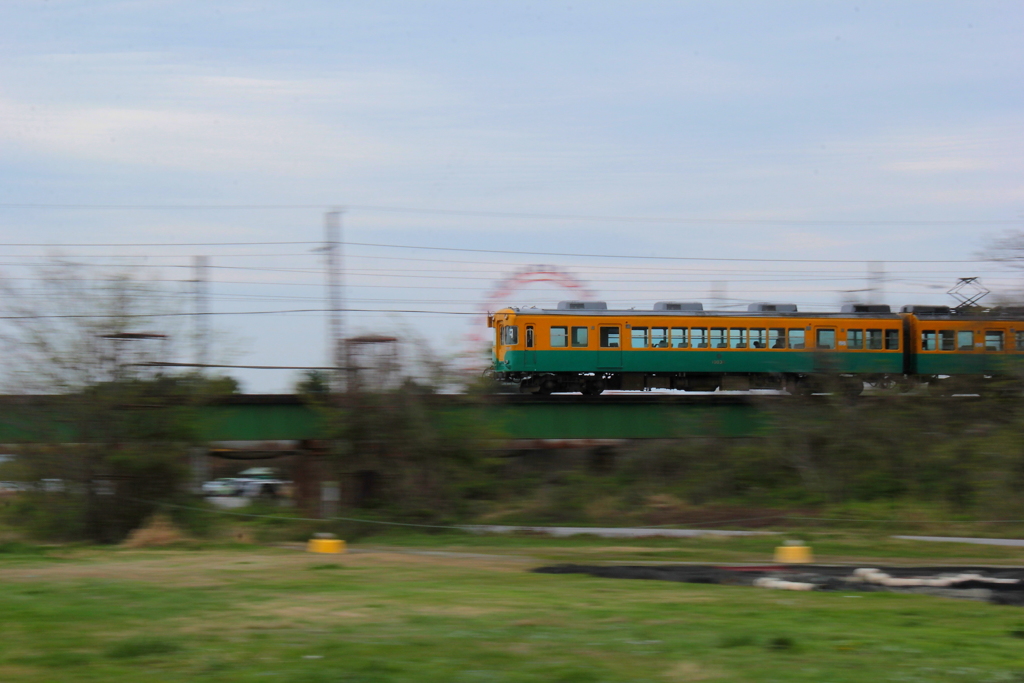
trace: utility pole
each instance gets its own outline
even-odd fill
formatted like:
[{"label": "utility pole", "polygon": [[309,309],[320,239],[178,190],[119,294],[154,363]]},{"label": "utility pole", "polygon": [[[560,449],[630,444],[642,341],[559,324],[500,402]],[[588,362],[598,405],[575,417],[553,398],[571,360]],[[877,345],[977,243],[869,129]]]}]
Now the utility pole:
[{"label": "utility pole", "polygon": [[202,373],[204,365],[210,364],[210,317],[208,293],[208,276],[209,260],[207,256],[195,256],[193,260],[194,273],[193,280],[193,289],[195,313],[194,346],[194,362],[201,367],[197,369]]},{"label": "utility pole", "polygon": [[[328,316],[327,365],[334,368],[329,381],[331,389],[334,393],[334,400],[339,407],[345,404],[342,392],[349,388],[345,368],[344,326],[341,265],[342,261],[341,242],[341,210],[335,209],[324,213],[324,250],[326,259],[326,288]],[[337,467],[327,467],[321,474],[319,498],[321,518],[328,518],[337,514],[341,498],[341,490]],[[346,448],[348,442],[341,440],[335,442],[335,448]]]},{"label": "utility pole", "polygon": [[337,368],[337,376],[340,381],[344,360],[343,340],[344,336],[344,309],[342,289],[343,285],[341,269],[342,258],[341,239],[341,209],[325,212],[325,233],[323,250],[326,255],[326,278],[328,310],[328,355],[327,364]]}]

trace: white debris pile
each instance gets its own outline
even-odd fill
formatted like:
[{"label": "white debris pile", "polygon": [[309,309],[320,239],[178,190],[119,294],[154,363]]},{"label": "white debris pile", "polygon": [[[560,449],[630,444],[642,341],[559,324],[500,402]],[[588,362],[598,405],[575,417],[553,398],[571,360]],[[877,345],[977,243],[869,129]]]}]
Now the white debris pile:
[{"label": "white debris pile", "polygon": [[995,591],[1021,594],[1013,600],[1024,603],[1024,584],[1021,579],[990,577],[976,571],[937,574],[932,576],[918,576],[898,577],[876,568],[857,568],[851,575],[841,576],[810,572],[778,572],[753,579],[752,586],[780,590],[802,591],[829,590],[908,590],[912,592],[929,591],[945,595],[962,594],[966,598],[971,591],[981,590],[987,595]]},{"label": "white debris pile", "polygon": [[973,572],[968,572],[953,574],[942,574],[931,577],[908,577],[904,578],[894,577],[887,573],[875,568],[857,568],[847,580],[851,582],[879,585],[887,587],[929,587],[956,588],[972,582],[995,585],[1020,584],[1020,579],[987,577],[981,574]]},{"label": "white debris pile", "polygon": [[994,604],[1024,607],[1024,567],[982,567],[974,566],[853,568],[844,566],[803,564],[799,566],[699,565],[581,565],[567,564],[535,568],[530,571],[546,574],[587,574],[600,578],[655,580],[754,587],[789,591],[896,592],[928,595],[938,597],[987,601]]},{"label": "white debris pile", "polygon": [[811,591],[819,587],[813,583],[796,581],[792,581],[769,577],[761,577],[753,580],[753,586],[758,587],[774,589],[800,591]]}]

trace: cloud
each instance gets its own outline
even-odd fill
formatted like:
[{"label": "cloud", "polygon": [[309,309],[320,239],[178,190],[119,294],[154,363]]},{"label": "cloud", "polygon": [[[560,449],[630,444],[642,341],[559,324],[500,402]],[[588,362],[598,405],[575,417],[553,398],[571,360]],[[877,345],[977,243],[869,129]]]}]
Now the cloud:
[{"label": "cloud", "polygon": [[1001,124],[981,124],[969,129],[960,128],[954,133],[950,131],[910,132],[900,135],[886,136],[874,145],[884,160],[879,164],[882,170],[903,173],[919,174],[964,173],[1007,170],[1018,161],[1021,149],[1016,132],[1020,126]]},{"label": "cloud", "polygon": [[0,98],[0,144],[72,159],[201,172],[248,172],[256,169],[274,175],[316,175],[339,165],[376,165],[402,157],[401,147],[364,130],[359,132],[339,122],[335,126],[303,116],[253,110],[246,114],[212,108],[83,106],[76,107],[63,104],[34,104]]},{"label": "cloud", "polygon": [[995,164],[990,160],[966,158],[936,158],[927,160],[891,162],[882,166],[884,170],[900,172],[923,173],[966,172],[972,171],[989,170],[996,168]]},{"label": "cloud", "polygon": [[[422,145],[403,129],[445,110],[457,110],[461,104],[454,92],[414,70],[371,68],[310,77],[274,76],[275,68],[263,68],[257,78],[240,68],[235,74],[211,73],[212,68],[177,63],[171,55],[158,52],[84,54],[51,53],[23,59],[0,68],[0,146],[53,158],[197,172],[264,173],[270,176],[315,176],[350,166],[370,170],[402,164],[411,157],[422,156]],[[406,125],[396,131],[393,122],[400,117]]]}]

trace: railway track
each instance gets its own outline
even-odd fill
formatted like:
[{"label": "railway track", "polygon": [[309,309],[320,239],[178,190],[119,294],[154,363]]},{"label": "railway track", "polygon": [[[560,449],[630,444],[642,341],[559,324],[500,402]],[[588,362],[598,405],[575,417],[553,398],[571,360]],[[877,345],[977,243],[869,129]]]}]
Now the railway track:
[{"label": "railway track", "polygon": [[[599,396],[565,393],[542,396],[529,394],[490,394],[487,400],[506,405],[632,405],[755,406],[776,405],[792,402],[821,402],[839,398],[831,394],[815,394],[808,396],[797,396],[781,393],[770,394],[653,392],[618,393],[606,393]],[[921,402],[977,401],[985,398],[977,394],[968,394],[948,396],[933,396],[918,394],[866,394],[858,397],[842,399],[856,402],[909,401]]]}]

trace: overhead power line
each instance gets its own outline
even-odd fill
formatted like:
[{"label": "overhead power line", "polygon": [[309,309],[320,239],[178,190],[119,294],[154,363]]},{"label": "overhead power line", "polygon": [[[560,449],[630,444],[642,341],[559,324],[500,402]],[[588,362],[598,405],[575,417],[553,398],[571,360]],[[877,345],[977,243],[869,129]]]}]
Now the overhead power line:
[{"label": "overhead power line", "polygon": [[351,211],[492,218],[516,220],[548,220],[646,223],[652,224],[796,225],[1024,225],[1024,219],[983,219],[931,220],[927,219],[861,220],[757,218],[664,217],[616,215],[569,214],[537,212],[518,212],[377,205],[330,202],[321,204],[101,204],[71,203],[0,203],[0,208],[11,209],[96,210],[325,210],[340,206]]},{"label": "overhead power line", "polygon": [[0,243],[0,246],[15,247],[143,247],[154,246],[158,247],[193,246],[247,246],[270,245],[311,245],[320,243],[313,241],[246,241],[244,242],[197,242],[187,243],[183,242],[169,243],[155,243],[151,242],[137,243],[6,243]]},{"label": "overhead power line", "polygon": [[[803,263],[864,263],[866,259],[802,259],[679,256],[664,256],[562,252],[554,252],[458,247],[447,247],[401,244],[354,242],[339,242],[343,245],[377,248],[474,253],[560,257],[597,258],[699,262]],[[0,243],[0,246],[15,247],[132,247],[211,246],[272,245],[320,244],[318,242],[218,242],[196,243],[120,243],[73,243],[53,244],[29,243]],[[898,259],[886,259],[886,263],[939,264],[974,264],[989,262],[981,259],[966,260]],[[228,269],[248,269],[240,266],[219,266]]]},{"label": "overhead power line", "polygon": [[[16,315],[0,316],[4,320],[63,319],[139,319],[193,316],[197,314],[190,312],[186,313],[121,314],[60,314]],[[243,316],[248,315],[263,315],[297,313],[323,313],[333,309],[312,308],[308,309],[291,309],[252,311],[224,311],[208,312],[203,315]],[[345,312],[369,312],[450,315],[480,315],[479,312],[433,311],[424,310],[372,309],[344,308]]]},{"label": "overhead power line", "polygon": [[[848,273],[855,278],[863,278],[863,269],[843,270],[833,267],[823,270],[802,268],[798,270],[767,270],[760,266],[753,271],[749,267],[727,268],[704,268],[688,265],[601,265],[589,263],[571,266],[597,274],[641,274],[647,276],[708,273],[719,277],[737,274],[741,275],[798,274],[806,275],[823,274],[834,275]],[[77,266],[112,269],[123,267],[128,270],[135,268],[189,268],[186,263],[134,263],[123,266],[117,263],[100,263],[78,262],[82,258],[98,258],[183,259],[183,255],[109,255],[99,256],[74,254],[63,259]],[[353,254],[349,257],[354,260],[363,259],[453,264],[461,264],[473,266],[492,265],[510,268],[531,265],[525,261],[507,262],[429,258],[416,258],[382,255]],[[438,272],[449,273],[456,279],[472,273],[486,273],[495,276],[495,269],[460,268],[456,269],[401,268],[347,268],[344,273],[368,275],[375,273],[419,273]],[[234,266],[213,266],[225,270],[243,270],[277,272],[320,273],[319,267],[297,268]],[[954,264],[973,263],[972,272],[976,274],[998,273],[1003,276],[1007,272],[1004,267],[992,266],[990,261],[970,261],[966,262],[948,262]],[[960,272],[959,265],[943,268],[930,268],[926,270],[897,270],[893,273],[936,275],[942,273],[956,274]],[[1,263],[0,266],[23,267],[46,267],[54,264],[46,261]],[[42,258],[37,254],[7,255],[2,258]],[[247,256],[309,256],[309,254],[252,254]],[[854,266],[862,265],[864,261],[854,260],[849,263]],[[218,279],[219,283],[230,282]]]},{"label": "overhead power line", "polygon": [[144,362],[131,364],[136,366],[157,367],[178,367],[211,368],[251,369],[296,370],[335,370],[340,369],[335,367],[321,366],[288,366],[254,365],[214,364],[200,363],[153,362]]},{"label": "overhead power line", "polygon": [[65,210],[220,210],[263,210],[286,209],[322,210],[326,207],[334,205],[322,204],[98,204],[76,203],[0,203],[0,208],[9,209],[42,209]]},{"label": "overhead power line", "polygon": [[566,214],[527,212],[506,212],[396,207],[373,205],[347,205],[349,209],[356,210],[396,213],[424,214],[515,219],[525,219],[614,222],[675,224],[796,225],[926,225],[997,224],[1020,225],[1024,224],[1024,220],[829,220],[803,219],[763,219],[679,217],[655,217],[612,215]]},{"label": "overhead power line", "polygon": [[[344,242],[347,246],[355,246],[440,251],[541,256],[629,259],[687,261],[756,262],[793,263],[864,263],[866,259],[794,259],[760,258],[709,257],[659,256],[615,254],[603,254],[560,252],[548,252],[467,248],[388,244],[380,243]],[[977,263],[985,261],[971,260],[907,260],[887,259],[886,263]]]}]

